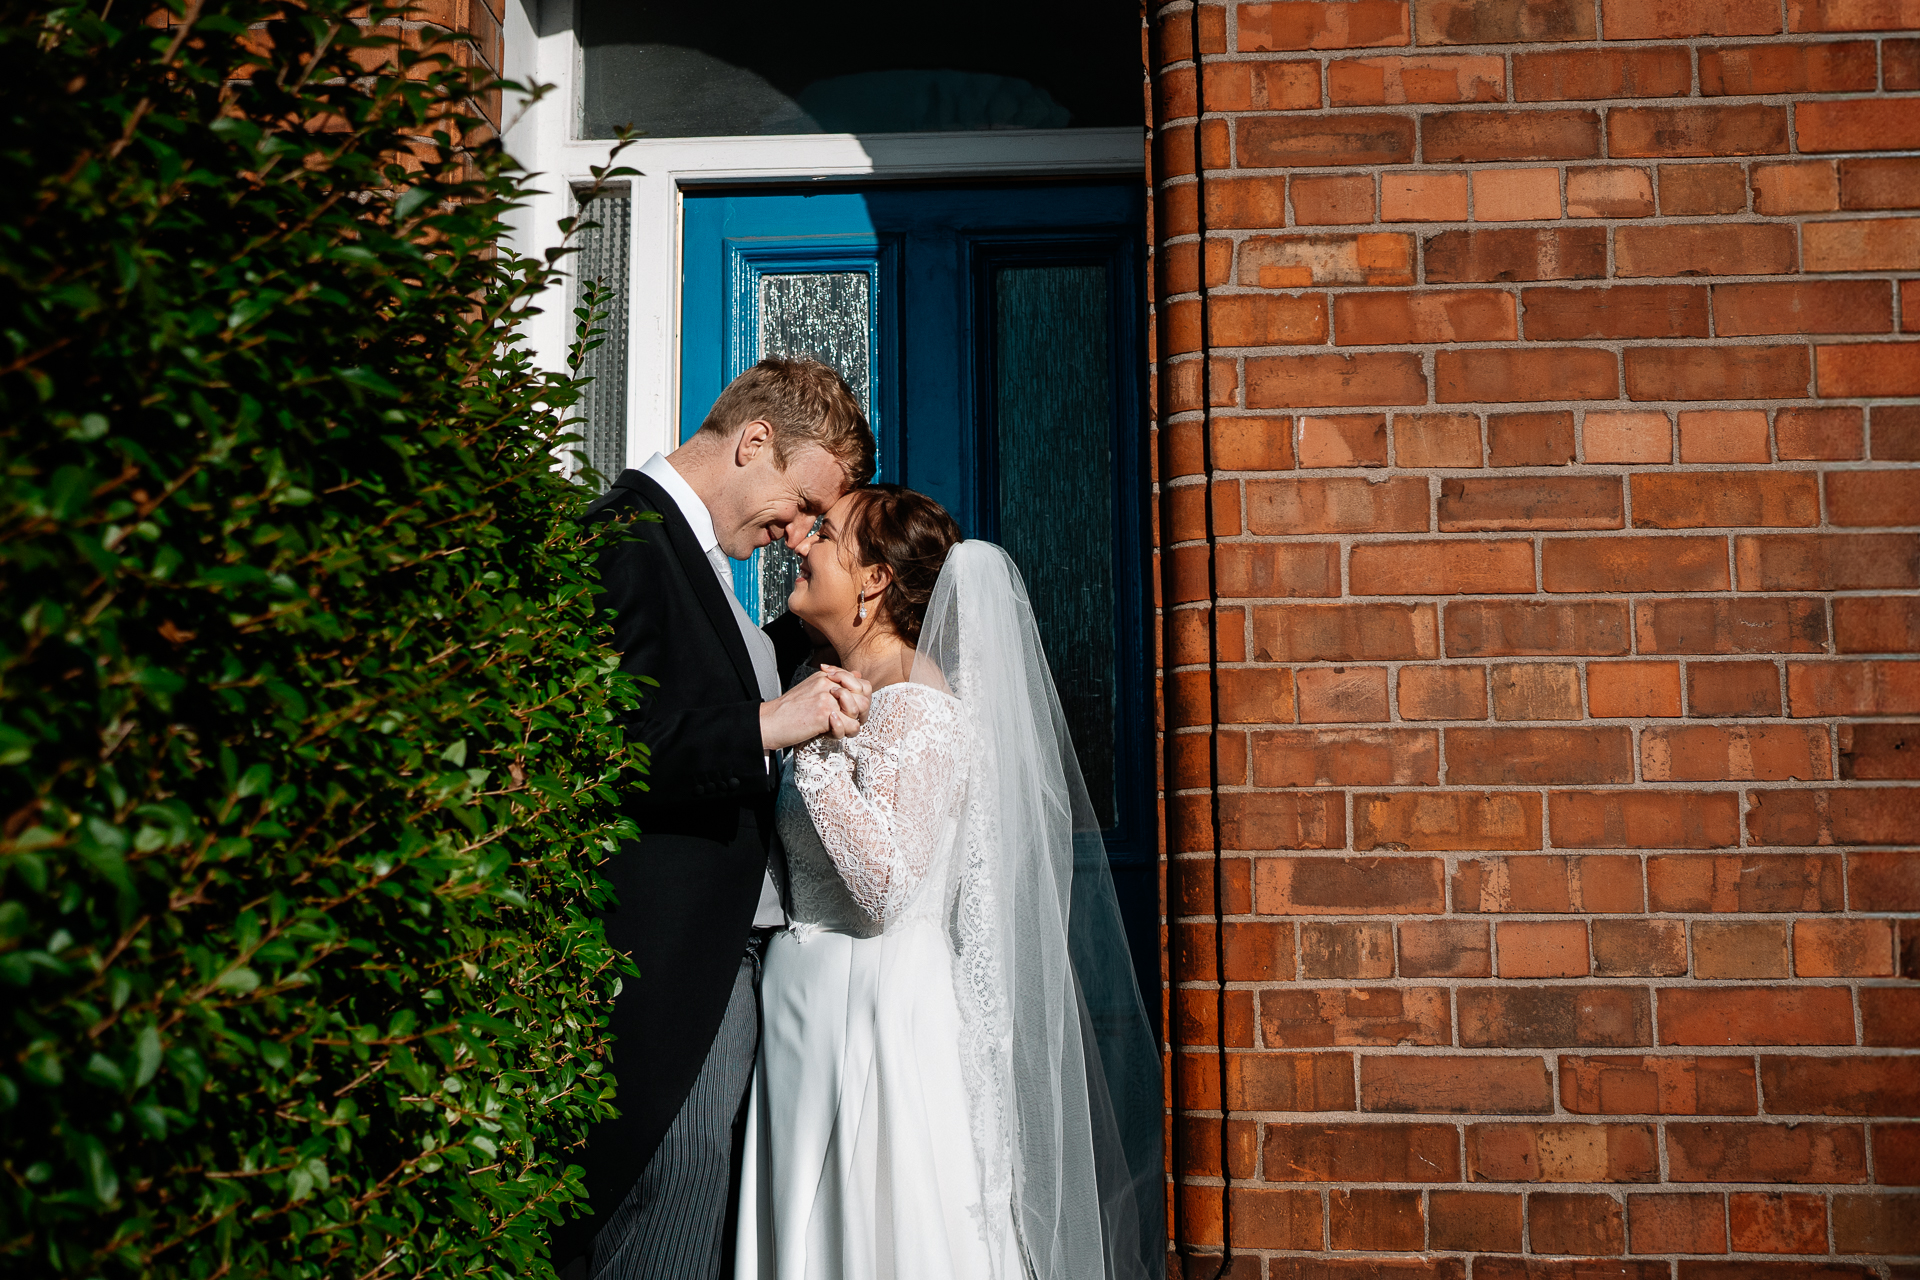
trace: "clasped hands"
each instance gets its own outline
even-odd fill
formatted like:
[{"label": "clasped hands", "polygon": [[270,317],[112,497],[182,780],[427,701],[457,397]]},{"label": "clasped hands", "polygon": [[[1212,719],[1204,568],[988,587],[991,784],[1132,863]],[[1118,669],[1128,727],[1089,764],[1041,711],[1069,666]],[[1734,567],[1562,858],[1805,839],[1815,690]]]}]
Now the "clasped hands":
[{"label": "clasped hands", "polygon": [[827,732],[840,739],[856,734],[867,716],[872,693],[871,683],[854,672],[832,665],[822,665],[820,669],[776,700],[761,703],[759,710],[763,749],[772,750],[794,746]]}]

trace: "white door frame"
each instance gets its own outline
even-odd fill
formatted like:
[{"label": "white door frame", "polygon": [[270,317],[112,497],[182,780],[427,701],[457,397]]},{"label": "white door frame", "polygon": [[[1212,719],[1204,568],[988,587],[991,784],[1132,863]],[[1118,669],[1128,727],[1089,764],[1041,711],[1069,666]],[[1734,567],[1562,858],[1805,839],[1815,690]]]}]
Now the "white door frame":
[{"label": "white door frame", "polygon": [[[637,466],[655,451],[670,451],[678,442],[681,197],[686,187],[702,184],[799,182],[864,175],[890,179],[938,177],[1144,175],[1146,134],[1142,127],[949,133],[849,134],[642,139],[623,152],[618,163],[640,172],[622,180],[631,198],[630,229],[627,466]],[[507,150],[540,179],[531,185],[540,191],[511,216],[511,247],[534,258],[561,242],[557,222],[579,210],[574,191],[591,184],[590,168],[607,164],[612,142],[577,138],[580,50],[570,21],[552,34],[540,35],[534,21],[536,0],[510,0],[504,32],[504,73],[510,81],[552,84],[544,100],[529,106],[523,95],[509,95],[503,109]],[[543,368],[562,369],[574,322],[566,299],[549,300],[526,327],[530,347]],[[571,0],[544,0],[549,10],[570,11]]]}]

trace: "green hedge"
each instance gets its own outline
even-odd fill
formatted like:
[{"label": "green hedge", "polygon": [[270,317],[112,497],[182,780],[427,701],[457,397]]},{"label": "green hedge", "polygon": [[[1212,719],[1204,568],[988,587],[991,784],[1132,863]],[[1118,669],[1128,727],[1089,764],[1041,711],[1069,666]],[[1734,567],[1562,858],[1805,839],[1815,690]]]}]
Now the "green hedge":
[{"label": "green hedge", "polygon": [[627,695],[595,624],[592,530],[577,523],[583,494],[550,469],[579,383],[535,370],[515,331],[552,269],[494,249],[521,180],[477,123],[474,79],[386,11],[335,0],[167,0],[171,13],[128,0],[65,8],[0,0],[0,950],[0,1268],[12,1274],[200,1277],[545,1274],[544,1232],[581,1192],[567,1152],[612,1101],[595,1061],[619,967],[591,913],[606,891],[593,866],[629,830],[613,805],[645,758],[623,742],[613,714]]}]

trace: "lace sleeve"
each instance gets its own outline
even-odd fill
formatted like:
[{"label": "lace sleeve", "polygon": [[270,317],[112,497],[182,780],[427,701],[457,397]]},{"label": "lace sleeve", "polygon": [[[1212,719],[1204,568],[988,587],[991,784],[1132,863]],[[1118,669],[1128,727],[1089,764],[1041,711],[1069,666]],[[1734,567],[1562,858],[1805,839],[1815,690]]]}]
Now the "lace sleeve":
[{"label": "lace sleeve", "polygon": [[794,755],[794,781],[825,849],[854,899],[873,919],[885,921],[907,903],[926,875],[963,779],[966,759],[964,726],[958,702],[924,686],[901,685],[902,692],[875,701],[872,717],[858,736],[848,739],[817,738],[799,747]]}]

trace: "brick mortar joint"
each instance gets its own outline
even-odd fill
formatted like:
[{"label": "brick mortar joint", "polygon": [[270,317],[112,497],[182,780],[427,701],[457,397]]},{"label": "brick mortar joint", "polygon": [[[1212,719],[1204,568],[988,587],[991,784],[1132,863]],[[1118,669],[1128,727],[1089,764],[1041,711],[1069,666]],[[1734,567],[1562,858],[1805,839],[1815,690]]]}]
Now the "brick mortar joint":
[{"label": "brick mortar joint", "polygon": [[[1694,52],[1777,46],[1788,47],[1879,43],[1886,40],[1909,40],[1920,34],[1920,28],[1857,31],[1756,33],[1747,35],[1702,34],[1647,37],[1595,37],[1562,41],[1485,42],[1476,44],[1417,44],[1410,38],[1406,44],[1263,50],[1229,47],[1222,51],[1205,53],[1207,64],[1262,63],[1365,60],[1399,58],[1524,56],[1534,54],[1578,54],[1617,49],[1642,52],[1681,47]],[[1161,71],[1192,65],[1191,57],[1162,64]]]}]

